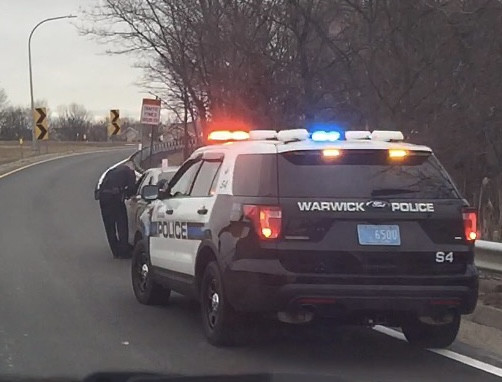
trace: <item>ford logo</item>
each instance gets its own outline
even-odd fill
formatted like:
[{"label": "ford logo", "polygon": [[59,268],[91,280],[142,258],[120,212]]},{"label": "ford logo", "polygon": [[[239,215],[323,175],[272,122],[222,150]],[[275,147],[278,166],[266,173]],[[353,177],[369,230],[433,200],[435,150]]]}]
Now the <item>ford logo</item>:
[{"label": "ford logo", "polygon": [[388,208],[390,205],[390,203],[385,201],[377,200],[373,201],[370,201],[366,202],[365,206],[369,208],[377,209]]}]

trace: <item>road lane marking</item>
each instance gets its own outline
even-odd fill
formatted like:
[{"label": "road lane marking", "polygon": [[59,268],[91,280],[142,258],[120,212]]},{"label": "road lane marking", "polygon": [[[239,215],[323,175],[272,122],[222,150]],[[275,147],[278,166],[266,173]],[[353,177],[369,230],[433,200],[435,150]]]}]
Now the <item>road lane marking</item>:
[{"label": "road lane marking", "polygon": [[[497,376],[502,377],[502,368],[497,367],[493,365],[483,362],[461,354],[452,351],[447,349],[426,349],[429,351],[475,368]],[[373,328],[373,329],[378,332],[403,341],[406,341],[404,334],[394,329],[378,325]]]},{"label": "road lane marking", "polygon": [[125,150],[129,150],[129,148],[119,148],[121,149],[103,150],[99,150],[87,152],[72,153],[42,160],[37,162],[31,163],[21,167],[15,169],[3,174],[0,174],[0,179],[1,179],[18,172],[31,167],[48,162],[59,159],[67,158],[80,155],[100,153],[118,151]]}]

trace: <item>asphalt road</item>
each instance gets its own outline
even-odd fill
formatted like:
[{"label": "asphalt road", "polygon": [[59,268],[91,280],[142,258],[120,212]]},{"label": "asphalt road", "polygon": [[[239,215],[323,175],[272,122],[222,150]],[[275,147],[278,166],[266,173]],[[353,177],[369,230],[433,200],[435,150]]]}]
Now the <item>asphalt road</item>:
[{"label": "asphalt road", "polygon": [[348,381],[499,381],[498,377],[430,352],[411,348],[408,344],[369,329],[357,328],[304,328],[257,324],[255,339],[249,346],[233,348],[214,348],[203,337],[197,304],[175,294],[170,305],[165,307],[145,307],[136,302],[131,289],[129,260],[113,260],[106,243],[98,206],[93,199],[93,187],[98,177],[105,168],[127,155],[126,151],[104,154],[89,154],[57,160],[29,168],[0,180],[0,198],[1,202],[0,229],[1,260],[0,277],[0,376],[10,375],[43,377],[58,376],[82,377],[92,372],[108,370],[138,370],[187,374],[263,372],[278,372],[332,374]]}]

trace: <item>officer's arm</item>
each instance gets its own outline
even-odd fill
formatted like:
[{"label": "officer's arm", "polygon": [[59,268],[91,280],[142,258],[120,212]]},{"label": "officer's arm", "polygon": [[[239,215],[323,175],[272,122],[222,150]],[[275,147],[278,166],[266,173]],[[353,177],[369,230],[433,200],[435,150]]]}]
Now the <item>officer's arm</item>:
[{"label": "officer's arm", "polygon": [[126,197],[132,197],[135,192],[136,180],[136,176],[134,171],[132,170],[130,171],[128,171],[127,184],[125,192],[126,193]]}]

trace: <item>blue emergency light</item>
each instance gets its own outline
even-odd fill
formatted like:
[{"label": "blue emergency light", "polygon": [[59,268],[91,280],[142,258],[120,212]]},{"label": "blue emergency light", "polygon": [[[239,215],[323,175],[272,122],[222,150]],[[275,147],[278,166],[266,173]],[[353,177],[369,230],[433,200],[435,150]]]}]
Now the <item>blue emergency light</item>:
[{"label": "blue emergency light", "polygon": [[340,140],[341,136],[341,133],[337,131],[324,131],[320,130],[312,133],[311,138],[313,141],[320,142],[332,142]]},{"label": "blue emergency light", "polygon": [[310,138],[312,141],[319,142],[334,142],[339,140],[343,140],[345,135],[343,129],[339,126],[333,123],[329,123],[317,122],[309,126],[308,129],[311,133]]}]

